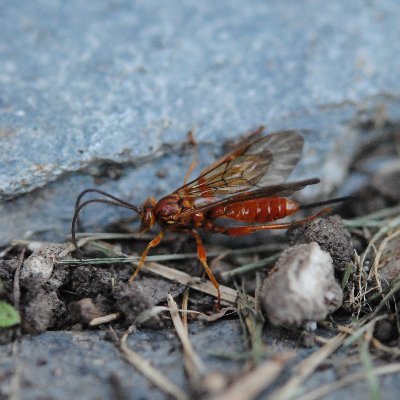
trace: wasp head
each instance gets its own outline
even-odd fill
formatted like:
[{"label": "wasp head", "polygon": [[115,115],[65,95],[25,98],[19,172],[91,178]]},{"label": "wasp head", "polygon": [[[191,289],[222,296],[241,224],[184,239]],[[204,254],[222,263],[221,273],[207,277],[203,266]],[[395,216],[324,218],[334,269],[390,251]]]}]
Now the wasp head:
[{"label": "wasp head", "polygon": [[147,199],[144,204],[142,208],[141,217],[141,221],[140,232],[145,232],[152,228],[155,223],[155,217],[154,206],[156,205],[156,201],[152,196],[151,198]]}]

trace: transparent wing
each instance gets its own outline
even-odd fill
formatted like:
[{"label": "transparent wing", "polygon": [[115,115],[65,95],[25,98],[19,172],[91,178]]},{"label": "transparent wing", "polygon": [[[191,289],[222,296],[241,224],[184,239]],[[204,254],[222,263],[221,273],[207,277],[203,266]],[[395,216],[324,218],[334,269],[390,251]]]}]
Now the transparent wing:
[{"label": "transparent wing", "polygon": [[235,194],[255,190],[284,182],[299,161],[303,146],[303,137],[296,131],[282,131],[263,137],[252,142],[243,144],[229,154],[223,157],[202,173],[198,178],[179,188],[174,192],[184,198],[188,198],[196,208],[223,200]]}]

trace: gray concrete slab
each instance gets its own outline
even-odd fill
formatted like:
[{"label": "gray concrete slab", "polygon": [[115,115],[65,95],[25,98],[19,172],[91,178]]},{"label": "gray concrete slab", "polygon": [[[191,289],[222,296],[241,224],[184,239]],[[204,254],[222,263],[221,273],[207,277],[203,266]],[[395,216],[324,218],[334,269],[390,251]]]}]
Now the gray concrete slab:
[{"label": "gray concrete slab", "polygon": [[[305,157],[294,175],[298,177],[320,176],[323,182],[316,191],[325,194],[342,182],[351,156],[357,148],[360,132],[355,128],[358,123],[379,115],[388,121],[397,121],[399,117],[400,82],[396,73],[399,69],[400,10],[396,1],[368,2],[358,0],[350,2],[240,1],[151,1],[133,3],[128,1],[79,2],[75,1],[1,2],[0,87],[0,196],[4,200],[0,207],[0,244],[20,236],[63,237],[67,231],[75,197],[81,189],[96,185],[134,202],[141,202],[146,196],[164,194],[180,185],[187,163],[176,150],[165,146],[181,144],[189,128],[194,128],[203,153],[201,159],[203,163],[215,157],[224,140],[264,123],[270,131],[289,128],[307,129]],[[95,211],[89,212],[100,228],[115,215],[98,206]],[[108,162],[122,164],[120,180],[106,178]],[[168,173],[164,181],[154,174],[161,169]]]}]

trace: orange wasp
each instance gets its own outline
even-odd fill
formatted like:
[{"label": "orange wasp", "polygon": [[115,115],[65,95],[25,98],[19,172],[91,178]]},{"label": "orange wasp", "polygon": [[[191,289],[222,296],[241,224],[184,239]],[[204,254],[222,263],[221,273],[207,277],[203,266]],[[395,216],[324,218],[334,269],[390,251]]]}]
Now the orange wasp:
[{"label": "orange wasp", "polygon": [[[298,131],[288,130],[259,137],[252,141],[244,141],[232,151],[201,172],[199,177],[185,184],[170,194],[162,198],[157,202],[153,199],[148,199],[141,208],[131,204],[100,190],[88,188],[77,197],[75,212],[72,222],[72,239],[76,247],[75,228],[80,210],[89,203],[98,202],[128,208],[138,213],[141,218],[141,231],[147,231],[157,222],[161,229],[157,236],[149,243],[143,252],[137,267],[129,282],[134,280],[144,262],[149,250],[160,243],[166,231],[178,232],[192,235],[196,241],[198,257],[211,281],[217,290],[217,305],[221,304],[219,285],[207,263],[206,251],[197,229],[233,236],[247,235],[257,231],[275,229],[286,229],[293,225],[293,222],[273,224],[270,222],[290,216],[303,208],[313,207],[345,200],[345,198],[332,199],[327,201],[304,206],[286,197],[308,185],[317,184],[320,180],[316,178],[285,183],[285,181],[300,159],[304,140]],[[222,226],[217,223],[218,218],[226,218],[254,225]],[[82,196],[89,192],[96,192],[111,199],[93,199],[80,203]],[[315,218],[320,213],[296,222],[297,223]],[[252,135],[261,133],[264,128],[260,128]]]}]

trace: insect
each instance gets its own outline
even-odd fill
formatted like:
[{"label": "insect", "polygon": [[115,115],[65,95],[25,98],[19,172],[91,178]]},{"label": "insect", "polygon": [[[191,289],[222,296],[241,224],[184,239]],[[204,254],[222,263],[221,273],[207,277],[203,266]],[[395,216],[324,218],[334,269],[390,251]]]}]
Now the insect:
[{"label": "insect", "polygon": [[[207,263],[206,251],[198,231],[202,229],[209,232],[235,236],[247,235],[257,231],[289,228],[294,222],[271,223],[296,213],[303,208],[318,206],[344,200],[340,198],[304,206],[286,197],[307,186],[319,183],[319,179],[315,178],[285,183],[287,178],[299,161],[303,147],[303,138],[299,132],[290,130],[270,134],[266,136],[260,136],[263,127],[254,132],[258,139],[244,141],[232,151],[201,172],[199,177],[189,182],[187,173],[184,185],[157,201],[149,198],[141,207],[131,204],[100,190],[94,189],[87,189],[78,196],[74,215],[72,221],[72,240],[77,248],[75,234],[78,215],[82,208],[90,203],[97,202],[128,208],[138,213],[141,218],[141,231],[147,231],[157,223],[161,229],[157,235],[145,248],[135,271],[129,280],[130,283],[135,279],[150,249],[156,247],[161,241],[167,230],[192,235],[196,242],[198,257],[217,292],[217,305],[220,305],[220,292],[219,285]],[[81,203],[82,197],[89,192],[95,192],[109,198],[92,199]],[[224,218],[245,223],[238,226],[227,226],[219,224],[218,220]],[[298,223],[315,218],[317,214],[296,222]]]}]

